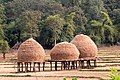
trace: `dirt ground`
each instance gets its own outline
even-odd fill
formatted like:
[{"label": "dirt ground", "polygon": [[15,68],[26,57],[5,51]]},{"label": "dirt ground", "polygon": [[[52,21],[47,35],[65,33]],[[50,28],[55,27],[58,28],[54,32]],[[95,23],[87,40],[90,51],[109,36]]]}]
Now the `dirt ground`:
[{"label": "dirt ground", "polygon": [[[66,76],[67,80],[72,80],[72,76],[73,78],[74,76],[78,78],[78,80],[109,80],[110,78],[109,79],[110,72],[110,68],[114,68],[113,67],[118,69],[119,72],[120,70],[120,46],[112,46],[110,47],[100,47],[99,50],[98,58],[97,63],[97,67],[89,69],[84,69],[78,68],[77,70],[73,70],[57,71],[50,71],[50,70],[46,68],[45,67],[46,71],[37,72],[21,73],[15,73],[17,72],[16,67],[17,67],[15,61],[16,63],[16,56],[17,56],[16,52],[11,52],[13,53],[6,54],[6,58],[5,61],[2,57],[2,54],[0,54],[0,80],[63,80],[64,76],[65,78]],[[46,55],[47,53],[46,59],[50,58],[49,55],[49,50],[46,50]]]}]

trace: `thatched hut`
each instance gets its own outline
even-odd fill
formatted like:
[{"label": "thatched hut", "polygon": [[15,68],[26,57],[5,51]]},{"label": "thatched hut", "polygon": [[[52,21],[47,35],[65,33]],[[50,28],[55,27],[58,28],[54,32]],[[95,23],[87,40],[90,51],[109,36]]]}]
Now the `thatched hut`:
[{"label": "thatched hut", "polygon": [[80,58],[91,57],[96,57],[98,52],[97,46],[96,45],[89,36],[82,34],[78,35],[74,36],[76,37],[71,41],[72,44],[73,42],[74,46],[75,44],[78,49],[80,53]]},{"label": "thatched hut", "polygon": [[18,50],[18,61],[23,62],[32,62],[36,61],[43,62],[45,59],[45,52],[42,46],[36,41],[32,38],[30,38],[28,39],[20,45],[20,46]]},{"label": "thatched hut", "polygon": [[51,59],[52,60],[75,60],[79,58],[79,54],[80,54],[78,50],[74,44],[66,42],[62,42],[57,44],[53,47],[53,48],[50,53]]}]

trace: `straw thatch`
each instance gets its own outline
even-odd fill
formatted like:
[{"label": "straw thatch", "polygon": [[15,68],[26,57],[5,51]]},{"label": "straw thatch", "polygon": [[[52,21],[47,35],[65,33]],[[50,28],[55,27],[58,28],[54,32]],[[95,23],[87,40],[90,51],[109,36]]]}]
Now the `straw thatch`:
[{"label": "straw thatch", "polygon": [[96,45],[89,36],[81,34],[80,35],[76,35],[75,38],[70,42],[74,44],[75,44],[81,54],[80,53],[80,58],[87,57],[96,57],[96,56],[98,52],[98,50]]},{"label": "straw thatch", "polygon": [[32,38],[31,38],[27,40],[21,44],[18,50],[18,61],[25,62],[29,62],[36,61],[43,62],[45,58],[45,52],[42,46]]},{"label": "straw thatch", "polygon": [[63,42],[56,44],[51,51],[50,54],[52,60],[75,60],[79,58],[79,54],[80,54],[78,50],[74,44],[66,42]]}]

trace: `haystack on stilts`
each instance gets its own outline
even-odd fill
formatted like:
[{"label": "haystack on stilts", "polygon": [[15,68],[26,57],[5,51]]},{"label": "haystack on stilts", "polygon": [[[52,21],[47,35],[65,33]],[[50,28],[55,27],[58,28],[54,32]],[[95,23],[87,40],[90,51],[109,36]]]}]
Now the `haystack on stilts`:
[{"label": "haystack on stilts", "polygon": [[[35,71],[35,66],[36,62],[38,65],[39,71],[40,69],[40,63],[44,63],[45,59],[45,52],[42,46],[32,38],[31,38],[27,40],[21,44],[18,50],[18,67],[19,67],[21,66],[20,65],[21,63],[22,72],[23,70],[23,64],[25,64],[25,71],[28,71],[29,66],[30,68],[29,72],[30,70],[31,72],[31,66],[33,63],[33,71]],[[20,69],[21,68],[18,68],[18,71],[20,71]]]},{"label": "haystack on stilts", "polygon": [[[69,70],[70,66],[70,62],[72,62],[73,63],[73,67],[74,67],[74,62],[78,60],[79,58],[80,53],[79,52],[75,45],[71,43],[66,42],[63,42],[56,44],[53,48],[50,53],[51,59],[53,61],[55,61],[55,70],[57,70],[57,62],[61,62],[64,66],[64,70],[66,67],[66,65]],[[62,69],[62,66],[61,67]]]},{"label": "haystack on stilts", "polygon": [[75,44],[81,54],[80,53],[80,57],[79,55],[80,59],[83,59],[82,64],[83,66],[84,64],[83,65],[84,60],[86,60],[88,64],[89,67],[90,65],[90,60],[94,60],[94,66],[96,66],[96,59],[95,59],[97,55],[98,51],[96,44],[95,44],[89,36],[82,34],[78,35],[74,36],[76,37],[71,41],[72,44],[73,42],[74,46]]}]

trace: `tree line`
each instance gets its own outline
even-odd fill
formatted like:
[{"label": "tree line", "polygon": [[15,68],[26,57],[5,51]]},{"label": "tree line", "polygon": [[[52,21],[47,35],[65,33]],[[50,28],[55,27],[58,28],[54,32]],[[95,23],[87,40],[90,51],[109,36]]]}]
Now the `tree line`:
[{"label": "tree line", "polygon": [[68,42],[72,40],[75,35],[80,34],[85,34],[91,37],[97,45],[106,44],[111,44],[115,43],[120,42],[120,1],[118,0],[0,0],[0,49],[4,48],[4,46],[8,46],[8,47],[3,50],[6,50],[7,50],[9,46],[12,47],[15,43],[25,41],[27,38],[32,37],[36,39],[40,44],[46,48],[50,48],[56,44],[57,42],[68,41]]}]

